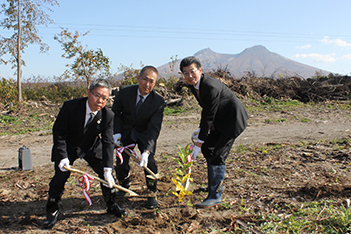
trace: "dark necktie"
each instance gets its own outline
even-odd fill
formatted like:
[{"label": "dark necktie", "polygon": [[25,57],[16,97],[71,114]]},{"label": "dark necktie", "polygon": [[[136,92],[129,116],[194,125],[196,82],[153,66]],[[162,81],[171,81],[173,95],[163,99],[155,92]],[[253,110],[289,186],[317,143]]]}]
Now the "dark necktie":
[{"label": "dark necktie", "polygon": [[197,97],[200,98],[199,94],[199,90],[198,89],[194,89],[196,90]]},{"label": "dark necktie", "polygon": [[139,109],[140,111],[141,105],[142,107],[143,99],[144,97],[141,95],[139,95],[140,98],[136,106],[136,114],[137,116]]},{"label": "dark necktie", "polygon": [[84,128],[84,133],[86,131],[89,125],[90,125],[94,118],[94,114],[92,111],[90,114],[90,117],[87,122]]}]

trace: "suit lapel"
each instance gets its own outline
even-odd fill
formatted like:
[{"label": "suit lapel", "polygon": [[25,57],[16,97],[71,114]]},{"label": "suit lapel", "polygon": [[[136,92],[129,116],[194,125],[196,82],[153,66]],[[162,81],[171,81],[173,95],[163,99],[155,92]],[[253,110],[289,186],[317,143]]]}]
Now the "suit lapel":
[{"label": "suit lapel", "polygon": [[90,134],[93,129],[97,129],[97,125],[100,124],[102,118],[102,114],[101,111],[102,110],[98,111],[96,115],[94,116],[93,120],[85,131],[85,133],[83,128],[84,137]]},{"label": "suit lapel", "polygon": [[191,85],[191,90],[193,94],[199,103],[201,107],[202,106],[201,102],[201,98],[200,97],[202,93],[201,90],[201,85],[204,79],[204,75],[203,74],[200,81],[199,90],[199,96],[197,92],[197,91],[193,85]]},{"label": "suit lapel", "polygon": [[87,100],[86,98],[79,107],[79,109],[77,111],[78,122],[79,132],[81,132],[83,134],[85,122],[86,110],[86,100]]},{"label": "suit lapel", "polygon": [[[149,108],[151,107],[152,101],[154,95],[154,91],[151,91],[150,93],[144,101],[138,113],[140,113],[136,116],[135,117],[135,121],[136,121],[143,116],[143,113],[146,113]],[[134,109],[134,114],[135,112],[135,107]]]},{"label": "suit lapel", "polygon": [[153,96],[154,92],[153,94],[154,91],[151,91],[150,93],[144,101],[140,109],[139,113],[141,112],[144,113],[142,112],[148,109],[148,108],[151,104],[151,100]]},{"label": "suit lapel", "polygon": [[129,104],[131,108],[131,112],[132,116],[134,116],[135,118],[136,108],[137,92],[137,90],[138,86],[134,86],[135,88],[134,87],[130,93],[129,98]]}]

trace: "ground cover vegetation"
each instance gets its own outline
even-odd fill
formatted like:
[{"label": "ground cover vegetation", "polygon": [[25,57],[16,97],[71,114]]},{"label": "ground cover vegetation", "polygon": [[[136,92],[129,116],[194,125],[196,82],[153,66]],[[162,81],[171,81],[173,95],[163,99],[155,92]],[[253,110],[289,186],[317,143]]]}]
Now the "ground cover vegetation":
[{"label": "ground cover vegetation", "polygon": [[[177,187],[173,184],[179,165],[174,162],[174,157],[180,157],[161,150],[157,160],[164,176],[160,181],[158,195],[160,206],[154,210],[145,210],[143,200],[136,198],[125,198],[120,201],[121,206],[126,208],[130,214],[122,220],[105,215],[104,206],[97,182],[89,192],[93,200],[93,205],[89,208],[81,193],[81,189],[77,185],[78,175],[71,175],[63,199],[62,216],[52,232],[59,233],[252,233],[344,233],[351,232],[350,194],[351,190],[351,136],[348,138],[328,139],[316,141],[301,141],[295,144],[275,142],[265,144],[239,145],[234,147],[228,159],[225,182],[226,186],[221,205],[206,210],[196,209],[193,205],[206,198],[206,191],[207,177],[204,159],[201,155],[193,165],[191,178],[200,187],[191,194],[183,194],[182,200],[173,194]],[[304,80],[295,77],[276,80],[250,76],[239,79],[232,79],[228,73],[219,69],[211,74],[225,83],[242,100],[250,115],[259,115],[263,113],[295,113],[285,117],[275,117],[249,120],[251,125],[257,121],[263,124],[284,124],[290,122],[310,123],[313,118],[302,115],[307,111],[336,111],[341,114],[351,115],[351,76],[340,76],[316,77]],[[17,102],[16,82],[3,79],[0,85],[0,136],[23,134],[35,131],[50,135],[52,125],[63,101],[86,95],[86,83],[30,81],[24,83],[24,102]],[[0,174],[1,187],[0,192],[0,233],[42,233],[41,226],[45,219],[45,207],[48,184],[53,173],[53,165],[41,165],[30,171],[10,170]],[[177,126],[178,117],[193,113],[198,113],[199,108],[187,89],[184,79],[159,79],[155,90],[166,98],[167,105],[165,114],[176,118],[163,123]],[[136,191],[142,190],[143,172],[133,164],[132,187]],[[129,78],[121,81],[110,80],[114,87],[135,83],[135,73],[129,71]],[[83,163],[78,162],[76,166],[90,173],[89,167]],[[108,105],[112,105],[111,99]]]}]

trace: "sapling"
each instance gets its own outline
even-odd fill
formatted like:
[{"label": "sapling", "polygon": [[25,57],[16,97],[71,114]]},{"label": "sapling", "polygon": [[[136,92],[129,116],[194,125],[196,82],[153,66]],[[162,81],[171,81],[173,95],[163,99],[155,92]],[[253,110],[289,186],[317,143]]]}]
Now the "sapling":
[{"label": "sapling", "polygon": [[177,145],[179,150],[178,155],[179,155],[181,160],[180,161],[178,157],[172,157],[175,162],[179,165],[179,167],[175,169],[176,173],[171,173],[176,177],[171,179],[176,186],[176,190],[179,192],[172,191],[173,194],[178,197],[178,202],[182,202],[185,195],[191,195],[192,193],[191,191],[187,191],[185,187],[186,185],[186,181],[188,180],[192,182],[191,174],[189,170],[192,166],[193,165],[193,161],[191,157],[191,154],[193,150],[192,147],[191,143],[187,144],[185,148],[183,148],[179,145]]}]

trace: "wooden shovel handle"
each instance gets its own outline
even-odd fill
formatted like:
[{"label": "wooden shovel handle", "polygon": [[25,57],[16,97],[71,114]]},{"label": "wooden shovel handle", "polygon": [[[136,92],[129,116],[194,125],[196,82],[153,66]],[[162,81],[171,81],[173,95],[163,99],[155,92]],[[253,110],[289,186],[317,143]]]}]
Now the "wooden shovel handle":
[{"label": "wooden shovel handle", "polygon": [[[146,166],[143,166],[144,169],[156,180],[157,180],[163,177],[161,177],[158,175],[157,175]],[[126,149],[125,152],[131,157],[139,163],[141,162],[130,152],[128,148],[124,148]],[[119,147],[123,147],[119,145],[115,143],[115,146]]]},{"label": "wooden shovel handle", "polygon": [[[118,189],[124,192],[129,193],[130,196],[139,196],[139,195],[131,190],[125,188],[119,185],[115,184],[113,186]],[[69,168],[65,166],[63,168],[72,172],[75,172],[82,175],[87,174],[87,173],[78,169],[77,169],[70,167]],[[102,183],[107,184],[108,184],[108,182],[98,177],[93,175],[88,175],[94,178],[94,180],[96,180]]]}]

